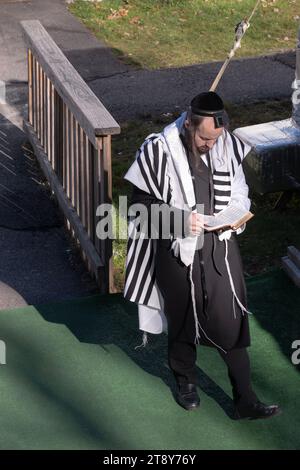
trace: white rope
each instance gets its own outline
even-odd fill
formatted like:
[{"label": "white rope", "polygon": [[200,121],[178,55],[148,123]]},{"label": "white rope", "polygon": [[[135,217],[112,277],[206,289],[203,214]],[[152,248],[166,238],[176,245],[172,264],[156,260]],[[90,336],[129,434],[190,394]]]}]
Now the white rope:
[{"label": "white rope", "polygon": [[195,342],[197,344],[200,338],[200,334],[199,329],[200,324],[198,319],[196,307],[195,294],[195,290],[193,281],[192,276],[192,271],[193,261],[190,266],[189,272],[190,276],[191,288],[191,293],[193,308],[194,317],[195,321],[195,327],[196,331]]},{"label": "white rope", "polygon": [[262,0],[258,0],[252,11],[250,17],[243,20],[236,26],[235,32],[236,34],[234,44],[227,57],[216,77],[209,91],[215,91],[227,67],[235,54],[237,49],[241,47],[241,42],[247,30],[250,26],[250,22],[259,5]]},{"label": "white rope", "polygon": [[256,10],[258,7],[261,1],[262,0],[258,0],[250,16],[247,21],[249,24],[253,16],[256,11]]},{"label": "white rope", "polygon": [[146,331],[143,331],[142,343],[141,344],[136,346],[134,349],[136,350],[143,347],[144,349],[148,343],[148,336]]},{"label": "white rope", "polygon": [[193,308],[194,313],[195,325],[196,332],[195,343],[197,344],[200,338],[201,338],[199,330],[199,328],[206,338],[209,341],[215,346],[221,350],[227,355],[227,351],[226,351],[220,346],[210,339],[206,333],[203,328],[202,328],[197,315],[196,305],[194,284],[192,278],[192,269],[193,263],[191,263],[189,271],[190,272],[191,292]]},{"label": "white rope", "polygon": [[[234,284],[231,273],[228,258],[228,241],[229,240],[225,239],[225,262],[229,278],[231,287],[233,294],[233,301],[235,299],[242,311],[243,316],[245,311],[246,312],[250,314],[252,314],[242,303],[239,299],[236,293],[235,289]],[[235,314],[235,309],[234,311],[234,316]]]}]

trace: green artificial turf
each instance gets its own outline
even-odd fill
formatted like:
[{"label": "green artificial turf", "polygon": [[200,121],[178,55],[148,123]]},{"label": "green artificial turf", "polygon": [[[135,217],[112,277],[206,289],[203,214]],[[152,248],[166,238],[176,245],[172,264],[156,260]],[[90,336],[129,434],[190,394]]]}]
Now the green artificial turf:
[{"label": "green artificial turf", "polygon": [[280,270],[252,278],[247,281],[250,308],[253,313],[250,319],[252,342],[250,350],[254,388],[263,401],[281,403],[283,414],[270,420],[233,421],[230,388],[225,367],[216,351],[202,346],[198,351],[201,403],[201,408],[189,413],[178,406],[172,397],[173,381],[166,365],[166,335],[151,336],[147,349],[134,349],[141,341],[137,322],[136,305],[124,300],[121,294],[88,297],[77,300],[10,310],[0,312],[0,339],[6,343],[7,364],[0,366],[1,384],[0,414],[1,418],[0,449],[300,449],[300,409],[298,401],[300,386],[299,369],[290,362],[292,341],[300,338],[300,292]]}]

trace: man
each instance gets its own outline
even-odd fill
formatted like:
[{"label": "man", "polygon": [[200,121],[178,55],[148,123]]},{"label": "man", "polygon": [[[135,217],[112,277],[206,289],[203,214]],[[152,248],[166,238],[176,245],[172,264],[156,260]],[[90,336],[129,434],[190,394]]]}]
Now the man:
[{"label": "man", "polygon": [[[245,224],[236,230],[209,231],[204,222],[204,215],[213,216],[230,206],[249,211],[248,190],[241,163],[251,148],[227,130],[227,115],[221,98],[215,92],[205,92],[194,97],[188,110],[160,133],[148,136],[136,155],[136,159],[124,177],[133,184],[132,204],[129,211],[129,231],[124,297],[138,304],[140,330],[144,330],[143,343],[147,342],[147,332],[154,333],[168,332],[168,360],[177,384],[176,400],[185,410],[193,410],[201,404],[197,391],[196,345],[201,344],[216,348],[228,367],[228,372],[232,387],[236,418],[268,418],[281,412],[277,405],[268,406],[259,401],[251,386],[249,357],[246,349],[250,344],[246,290],[242,265],[236,238],[245,228]],[[173,216],[168,218],[168,234],[163,226],[167,214],[159,209],[167,205]],[[141,206],[147,209],[147,218],[142,215]]]}]

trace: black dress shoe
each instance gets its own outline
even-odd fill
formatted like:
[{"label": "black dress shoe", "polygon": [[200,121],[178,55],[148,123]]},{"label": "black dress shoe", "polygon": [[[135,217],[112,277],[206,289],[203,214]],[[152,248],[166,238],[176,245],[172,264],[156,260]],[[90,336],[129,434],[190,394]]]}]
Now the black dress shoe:
[{"label": "black dress shoe", "polygon": [[187,410],[193,410],[200,406],[200,400],[199,396],[197,392],[197,389],[195,384],[183,383],[179,383],[178,386],[175,397],[177,401],[181,406]]},{"label": "black dress shoe", "polygon": [[259,401],[255,402],[255,403],[247,405],[237,405],[235,408],[234,419],[265,419],[280,414],[282,411],[278,405],[266,405]]}]

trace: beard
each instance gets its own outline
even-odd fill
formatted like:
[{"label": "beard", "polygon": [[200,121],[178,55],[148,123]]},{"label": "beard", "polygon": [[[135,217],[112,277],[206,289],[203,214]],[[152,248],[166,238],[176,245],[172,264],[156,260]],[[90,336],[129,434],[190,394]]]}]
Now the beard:
[{"label": "beard", "polygon": [[200,156],[207,153],[209,149],[206,145],[197,147],[195,143],[194,135],[194,131],[190,129],[185,129],[184,132],[184,138],[185,144],[189,151],[188,154],[188,158],[193,167],[198,173],[202,173],[202,171],[200,167]]},{"label": "beard", "polygon": [[201,155],[206,154],[210,149],[209,147],[205,146],[199,146],[201,147],[196,147],[197,149],[198,154]]}]

